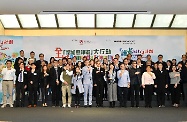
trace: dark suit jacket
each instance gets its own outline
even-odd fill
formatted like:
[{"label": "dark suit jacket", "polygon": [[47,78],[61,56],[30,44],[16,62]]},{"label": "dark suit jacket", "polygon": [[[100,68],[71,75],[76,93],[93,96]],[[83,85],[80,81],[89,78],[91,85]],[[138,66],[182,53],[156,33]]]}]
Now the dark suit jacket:
[{"label": "dark suit jacket", "polygon": [[98,71],[97,68],[94,68],[92,73],[93,75],[93,83],[98,85],[99,84],[103,84],[105,82],[104,79],[105,73],[105,69],[104,68],[100,68],[100,72],[98,73],[95,72]]},{"label": "dark suit jacket", "polygon": [[[133,84],[136,82],[138,82],[135,80],[138,80],[139,85],[141,85],[141,69],[139,68],[133,69],[135,68],[131,68],[129,69],[130,83]],[[135,72],[140,72],[140,74],[136,75]]]},{"label": "dark suit jacket", "polygon": [[180,74],[181,74],[181,82],[183,83],[187,83],[187,67],[183,67]]},{"label": "dark suit jacket", "polygon": [[[29,70],[28,77],[28,86],[31,86],[38,87],[39,84],[41,79],[41,72],[37,70],[36,69],[34,73],[33,73],[30,71]],[[33,81],[33,84],[30,84],[30,81]]]},{"label": "dark suit jacket", "polygon": [[[37,60],[36,63],[36,69],[41,71],[41,60]],[[47,66],[48,62],[44,60]]]},{"label": "dark suit jacket", "polygon": [[43,88],[45,87],[46,89],[46,87],[49,83],[50,79],[48,78],[51,76],[49,76],[49,72],[47,72],[48,76],[45,76],[44,78],[44,73],[42,71],[41,76],[41,78],[40,87]]},{"label": "dark suit jacket", "polygon": [[56,86],[56,79],[59,79],[58,80],[61,85],[60,77],[62,70],[62,69],[58,67],[58,71],[57,69],[58,73],[58,78],[57,78],[56,73],[56,71],[54,67],[53,66],[50,70],[50,74],[49,72],[50,78],[50,85],[54,86],[55,84]]},{"label": "dark suit jacket", "polygon": [[[14,65],[14,66],[15,69],[19,69],[19,64],[18,63],[19,59],[23,59],[21,57],[17,57],[19,58],[16,58]],[[24,65],[26,65],[27,58],[24,57]]]},{"label": "dark suit jacket", "polygon": [[186,67],[185,66],[186,61],[184,62],[182,61],[178,62],[182,64],[182,68]]},{"label": "dark suit jacket", "polygon": [[[23,84],[26,85],[27,85],[28,81],[28,73],[25,69],[23,72]],[[18,68],[15,73],[16,77],[16,85],[19,81],[18,82],[19,75],[21,72],[20,68],[19,70]]]},{"label": "dark suit jacket", "polygon": [[156,77],[155,82],[155,86],[156,84],[158,89],[162,89],[165,88],[165,85],[168,84],[168,72],[166,70],[162,70],[162,74],[160,70],[156,70],[155,73]]}]

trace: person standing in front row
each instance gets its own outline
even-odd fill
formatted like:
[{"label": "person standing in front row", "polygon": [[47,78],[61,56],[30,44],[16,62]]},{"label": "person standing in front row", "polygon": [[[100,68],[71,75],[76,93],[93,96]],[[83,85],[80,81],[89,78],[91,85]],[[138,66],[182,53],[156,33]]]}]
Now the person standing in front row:
[{"label": "person standing in front row", "polygon": [[42,105],[43,107],[47,107],[47,97],[48,99],[47,95],[49,86],[49,71],[47,65],[45,65],[42,67],[41,80],[40,84],[42,95]]},{"label": "person standing in front row", "polygon": [[12,62],[11,60],[7,60],[6,63],[6,68],[3,68],[1,73],[3,76],[2,86],[3,94],[3,106],[2,104],[1,108],[5,108],[7,104],[7,92],[8,94],[9,104],[12,109],[13,105],[13,95],[12,97],[13,93],[13,89],[16,79],[15,73],[15,69],[13,68],[12,67]]},{"label": "person standing in front row", "polygon": [[80,67],[76,67],[75,70],[74,74],[72,78],[72,91],[71,89],[72,94],[75,94],[75,108],[79,108],[80,106],[80,96],[84,91],[83,84],[82,83],[82,79],[83,77],[81,72]]},{"label": "person standing in front row", "polygon": [[92,73],[93,69],[89,64],[89,60],[86,60],[85,63],[85,65],[82,69],[83,78],[84,90],[84,107],[86,108],[88,104],[90,108],[91,106],[92,108],[92,98],[93,84]]},{"label": "person standing in front row", "polygon": [[109,69],[106,73],[107,82],[108,92],[108,100],[110,104],[110,108],[114,108],[115,107],[115,103],[117,100],[117,82],[116,78],[117,80],[116,73],[116,72],[114,68],[114,64],[110,63],[112,64],[109,64]]},{"label": "person standing in front row", "polygon": [[152,71],[152,70],[150,65],[146,66],[146,72],[143,73],[142,78],[142,87],[144,88],[145,94],[145,107],[153,108],[152,107],[151,103],[152,101],[152,96],[154,84],[154,79],[156,78],[154,73],[150,71]]},{"label": "person standing in front row", "polygon": [[165,107],[165,98],[166,88],[168,88],[168,73],[164,68],[163,70],[163,65],[162,63],[158,63],[158,69],[155,73],[156,77],[155,82],[155,86],[157,93],[158,98],[157,96],[158,102],[158,107]]},{"label": "person standing in front row", "polygon": [[68,93],[68,108],[71,108],[72,97],[71,92],[72,79],[73,71],[72,72],[71,68],[69,64],[65,64],[67,65],[65,66],[63,71],[62,72],[60,76],[60,79],[62,83],[62,98],[63,108],[67,107],[66,106],[66,102],[67,104],[66,99],[66,93]]},{"label": "person standing in front row", "polygon": [[52,107],[59,107],[59,103],[61,88],[60,76],[61,70],[58,66],[58,61],[56,60],[54,60],[54,65],[50,70],[49,77],[50,75],[50,84],[49,84],[52,91]]},{"label": "person standing in front row", "polygon": [[132,66],[129,70],[130,80],[131,80],[130,84],[131,88],[130,86],[131,94],[131,107],[134,107],[134,96],[136,101],[136,106],[138,109],[139,105],[139,96],[141,81],[141,69],[139,68],[137,68],[137,63],[136,61],[132,61]]},{"label": "person standing in front row", "polygon": [[130,81],[129,72],[125,69],[125,65],[123,64],[120,65],[120,69],[117,73],[118,83],[119,88],[120,102],[120,107],[127,107],[127,102],[128,88],[130,88]]},{"label": "person standing in front row", "polygon": [[34,99],[34,107],[38,106],[37,105],[37,93],[40,80],[40,71],[36,70],[36,64],[34,63],[31,64],[31,69],[29,73],[28,74],[28,81],[29,79],[28,83],[29,97],[29,103],[28,108],[31,108],[32,107],[32,103]]},{"label": "person standing in front row", "polygon": [[105,80],[104,82],[105,69],[103,68],[101,68],[101,64],[98,60],[96,63],[96,66],[93,71],[93,79],[94,85],[96,88],[96,105],[97,103],[96,107],[103,107],[103,102],[104,88],[104,84]]},{"label": "person standing in front row", "polygon": [[180,72],[177,72],[176,70],[176,66],[172,66],[172,72],[169,73],[170,79],[171,93],[172,103],[173,107],[179,107],[180,95],[180,82],[179,84],[180,80]]},{"label": "person standing in front row", "polygon": [[28,73],[25,69],[24,66],[25,66],[23,62],[22,61],[19,65],[19,69],[17,69],[15,74],[16,76],[16,107],[20,107],[20,92],[21,94],[21,107],[24,107],[25,101],[25,90],[27,87]]}]

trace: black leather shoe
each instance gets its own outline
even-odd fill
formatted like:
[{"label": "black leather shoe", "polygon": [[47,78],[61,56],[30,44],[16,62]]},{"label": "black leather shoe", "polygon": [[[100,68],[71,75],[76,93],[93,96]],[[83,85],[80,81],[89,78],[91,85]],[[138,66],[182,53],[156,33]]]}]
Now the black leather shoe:
[{"label": "black leather shoe", "polygon": [[92,106],[93,105],[89,105],[90,109]]},{"label": "black leather shoe", "polygon": [[87,105],[84,105],[84,108],[87,108]]}]

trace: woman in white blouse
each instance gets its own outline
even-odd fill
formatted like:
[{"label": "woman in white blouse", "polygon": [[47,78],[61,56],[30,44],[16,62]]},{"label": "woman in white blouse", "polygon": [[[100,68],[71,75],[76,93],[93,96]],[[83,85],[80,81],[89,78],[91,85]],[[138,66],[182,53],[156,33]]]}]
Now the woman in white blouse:
[{"label": "woman in white blouse", "polygon": [[146,68],[146,72],[143,73],[142,78],[142,87],[144,88],[145,96],[145,107],[147,107],[152,108],[151,104],[152,98],[153,89],[154,85],[154,79],[156,78],[154,73],[150,71],[152,71],[152,70],[150,65],[149,64]]}]

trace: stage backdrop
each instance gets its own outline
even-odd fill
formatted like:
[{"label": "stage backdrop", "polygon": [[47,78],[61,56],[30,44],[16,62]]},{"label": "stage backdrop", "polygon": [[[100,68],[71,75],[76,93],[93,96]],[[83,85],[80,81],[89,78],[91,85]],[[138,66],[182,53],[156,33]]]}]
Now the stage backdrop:
[{"label": "stage backdrop", "polygon": [[[121,58],[123,58],[129,53],[133,54],[133,59],[136,59],[136,54],[142,54],[144,58],[149,53],[152,57],[153,61],[157,61],[157,54],[164,54],[164,60],[175,58],[180,61],[181,55],[185,53],[185,36],[41,36],[25,37],[19,36],[21,37],[13,36],[0,36],[0,71],[4,66],[4,62],[8,59],[13,61],[19,56],[19,52],[22,48],[25,52],[25,56],[28,57],[30,52],[35,51],[37,60],[39,53],[45,53],[45,58],[48,62],[50,57],[54,57],[57,59],[64,57],[71,57],[76,56],[79,61],[83,56],[87,56],[90,60],[96,56],[102,59],[106,57],[111,61],[115,54],[120,54]],[[1,92],[1,83],[2,79],[0,82],[0,90]],[[2,93],[0,92],[0,103],[1,101],[1,95]]]}]

